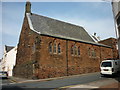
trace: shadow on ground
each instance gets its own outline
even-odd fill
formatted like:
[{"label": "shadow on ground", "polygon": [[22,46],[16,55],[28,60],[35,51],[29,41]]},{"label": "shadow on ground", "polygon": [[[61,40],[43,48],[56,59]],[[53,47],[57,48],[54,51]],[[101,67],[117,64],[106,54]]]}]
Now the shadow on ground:
[{"label": "shadow on ground", "polygon": [[12,86],[14,87],[2,87],[2,90],[54,90],[56,89],[50,88],[23,88],[16,86]]},{"label": "shadow on ground", "polygon": [[120,71],[115,78],[118,82],[118,84],[119,90],[120,90]]},{"label": "shadow on ground", "polygon": [[4,87],[3,85],[2,90],[24,90],[24,89],[16,86],[12,87]]},{"label": "shadow on ground", "polygon": [[116,73],[118,74],[111,75],[107,75],[101,76],[104,78],[112,78],[118,81],[119,83],[120,81],[120,73]]},{"label": "shadow on ground", "polygon": [[119,89],[120,90],[120,72],[114,75],[106,75],[101,77],[108,78],[112,78],[118,81],[118,85]]}]

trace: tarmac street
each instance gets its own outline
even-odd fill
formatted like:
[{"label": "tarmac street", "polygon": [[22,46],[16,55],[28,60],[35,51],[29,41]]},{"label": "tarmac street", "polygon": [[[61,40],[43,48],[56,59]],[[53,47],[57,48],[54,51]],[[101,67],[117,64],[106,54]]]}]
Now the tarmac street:
[{"label": "tarmac street", "polygon": [[[25,79],[21,80],[17,79],[15,80],[11,79],[7,79],[9,80],[7,84],[6,81],[3,81],[2,86],[3,90],[5,89],[3,88],[22,88],[22,90],[24,90],[24,88],[40,88],[44,89],[42,88],[53,89],[69,88],[96,88],[103,87],[103,89],[105,85],[108,85],[114,83],[118,83],[118,77],[120,76],[114,77],[116,78],[112,77],[101,77],[100,73],[96,72],[98,73],[93,73],[78,75],[71,76],[59,78],[53,78],[41,80],[42,79],[36,80],[23,80]],[[10,80],[10,84],[9,82]]]}]

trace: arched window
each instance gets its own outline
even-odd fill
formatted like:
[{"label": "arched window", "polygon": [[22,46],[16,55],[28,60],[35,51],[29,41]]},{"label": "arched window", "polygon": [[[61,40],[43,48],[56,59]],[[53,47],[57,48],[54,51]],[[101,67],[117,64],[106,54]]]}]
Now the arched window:
[{"label": "arched window", "polygon": [[54,43],[54,53],[56,53],[56,43]]},{"label": "arched window", "polygon": [[80,47],[78,47],[78,55],[80,55]]},{"label": "arched window", "polygon": [[74,45],[74,50],[76,56],[77,54],[77,49],[76,45]]},{"label": "arched window", "polygon": [[58,45],[58,54],[62,53],[61,52],[60,42]]},{"label": "arched window", "polygon": [[74,52],[74,48],[72,44],[71,49],[71,53],[73,56]]},{"label": "arched window", "polygon": [[50,42],[49,45],[49,52],[52,53],[52,42]]},{"label": "arched window", "polygon": [[96,54],[94,49],[93,48],[91,52],[92,56],[92,57],[96,57]]}]

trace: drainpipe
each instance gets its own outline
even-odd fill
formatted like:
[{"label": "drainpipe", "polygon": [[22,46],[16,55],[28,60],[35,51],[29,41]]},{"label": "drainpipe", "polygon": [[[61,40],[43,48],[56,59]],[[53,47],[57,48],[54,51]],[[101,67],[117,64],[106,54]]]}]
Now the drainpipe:
[{"label": "drainpipe", "polygon": [[102,54],[101,45],[100,47],[100,64],[102,60],[102,56],[101,55],[102,55],[101,52]]},{"label": "drainpipe", "polygon": [[68,75],[68,40],[66,40],[66,67],[67,77]]}]

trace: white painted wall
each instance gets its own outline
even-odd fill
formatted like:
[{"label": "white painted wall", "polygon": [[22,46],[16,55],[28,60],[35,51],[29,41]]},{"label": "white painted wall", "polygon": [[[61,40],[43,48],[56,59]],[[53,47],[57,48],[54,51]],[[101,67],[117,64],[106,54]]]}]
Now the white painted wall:
[{"label": "white painted wall", "polygon": [[10,76],[12,76],[13,68],[14,67],[16,63],[16,59],[17,47],[14,48],[7,53],[7,59],[6,57],[7,60],[6,65],[9,77]]},{"label": "white painted wall", "polygon": [[16,59],[17,47],[14,47],[14,48],[10,50],[10,51],[6,53],[4,51],[3,59],[1,63],[2,67],[2,71],[7,71],[8,72],[8,76],[12,76],[13,74],[13,69],[16,63]]},{"label": "white painted wall", "polygon": [[116,17],[120,11],[120,0],[111,0],[113,1],[112,5],[113,13],[115,21],[115,26],[117,34],[118,41],[118,45],[119,57],[120,55],[120,30],[119,32],[116,20]]},{"label": "white painted wall", "polygon": [[120,0],[115,1],[116,0],[112,0],[114,1],[113,4],[112,4],[114,16],[116,16],[120,10]]},{"label": "white painted wall", "polygon": [[1,69],[0,67],[1,70],[0,71],[6,71],[6,63],[7,53],[4,45],[4,50],[3,57],[1,63]]}]

